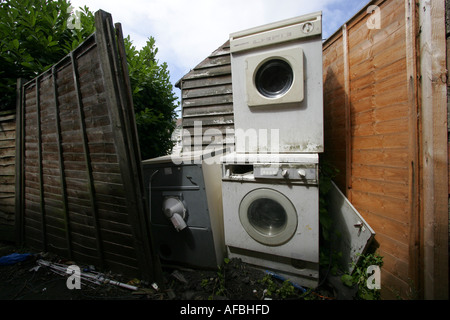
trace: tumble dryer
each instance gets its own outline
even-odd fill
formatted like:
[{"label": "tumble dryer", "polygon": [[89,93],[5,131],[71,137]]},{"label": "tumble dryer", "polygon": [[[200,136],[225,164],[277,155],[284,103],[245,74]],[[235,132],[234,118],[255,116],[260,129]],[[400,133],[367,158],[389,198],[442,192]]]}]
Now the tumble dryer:
[{"label": "tumble dryer", "polygon": [[[235,121],[236,153],[243,153],[277,152],[282,153],[312,153],[323,152],[323,109],[321,12],[306,15],[230,34],[230,44],[232,71],[233,104]],[[277,144],[248,143],[247,140],[254,132],[258,135],[262,129],[278,133]]]},{"label": "tumble dryer", "polygon": [[185,153],[181,156],[170,155],[143,161],[144,178],[150,209],[150,225],[156,248],[163,265],[182,265],[199,268],[216,268],[222,264],[226,253],[224,244],[220,158],[222,152],[201,152]]}]

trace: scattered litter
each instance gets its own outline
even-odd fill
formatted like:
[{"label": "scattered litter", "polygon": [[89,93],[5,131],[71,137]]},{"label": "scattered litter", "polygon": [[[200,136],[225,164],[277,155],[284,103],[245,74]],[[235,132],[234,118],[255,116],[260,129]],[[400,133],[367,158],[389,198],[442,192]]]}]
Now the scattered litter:
[{"label": "scattered litter", "polygon": [[[107,284],[115,285],[123,288],[135,291],[138,290],[138,287],[131,285],[119,282],[111,279],[105,278],[104,274],[93,271],[89,272],[80,272],[80,278],[90,283],[98,285]],[[62,264],[54,263],[40,259],[37,262],[39,266],[47,267],[53,272],[62,276],[73,273],[72,269],[67,266]]]},{"label": "scattered litter", "polygon": [[304,293],[307,292],[307,289],[297,284],[296,283],[289,280],[282,276],[271,271],[266,270],[265,273],[271,276],[276,279],[280,280],[281,281],[286,281],[286,280],[295,288],[299,290]]},{"label": "scattered litter", "polygon": [[0,257],[0,265],[5,266],[13,265],[20,262],[24,261],[29,257],[32,255],[29,253],[21,254],[17,253],[13,253],[11,254],[6,256]]},{"label": "scattered litter", "polygon": [[265,300],[266,298],[265,297],[268,291],[269,290],[265,289],[263,291],[262,299]]},{"label": "scattered litter", "polygon": [[138,279],[135,278],[126,283],[129,285],[135,286],[139,286],[141,283],[142,282]]},{"label": "scattered litter", "polygon": [[83,269],[84,272],[88,272],[95,271],[95,267],[92,265],[90,265],[88,266]]},{"label": "scattered litter", "polygon": [[30,272],[34,271],[32,272],[36,272],[41,268],[39,267],[41,266],[37,265],[35,266],[28,271]]},{"label": "scattered litter", "polygon": [[181,272],[177,271],[179,270],[174,270],[176,271],[173,271],[171,275],[175,278],[181,282],[185,284],[189,283],[188,282]]},{"label": "scattered litter", "polygon": [[157,292],[159,289],[159,288],[157,284],[158,283],[152,283],[151,285],[153,289],[155,289]]},{"label": "scattered litter", "polygon": [[154,293],[154,290],[149,288],[139,288],[139,289],[133,292],[132,294],[135,295],[150,295]]}]

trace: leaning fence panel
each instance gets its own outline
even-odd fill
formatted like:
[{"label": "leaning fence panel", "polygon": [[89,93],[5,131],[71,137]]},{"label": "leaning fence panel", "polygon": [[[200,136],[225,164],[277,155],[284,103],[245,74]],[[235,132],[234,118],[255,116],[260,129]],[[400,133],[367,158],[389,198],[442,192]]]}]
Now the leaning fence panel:
[{"label": "leaning fence panel", "polygon": [[18,120],[17,133],[21,140],[18,144],[16,210],[18,218],[18,238],[23,242],[40,250],[51,251],[81,263],[87,263],[153,280],[158,263],[152,251],[147,219],[147,209],[143,201],[142,177],[136,149],[135,123],[130,115],[133,109],[131,97],[124,98],[129,92],[126,86],[128,74],[117,67],[126,63],[126,57],[118,52],[117,42],[123,42],[120,31],[116,37],[111,16],[100,10],[96,15],[96,32],[77,48],[47,71],[28,82],[18,86],[18,93],[23,93],[18,104]]}]

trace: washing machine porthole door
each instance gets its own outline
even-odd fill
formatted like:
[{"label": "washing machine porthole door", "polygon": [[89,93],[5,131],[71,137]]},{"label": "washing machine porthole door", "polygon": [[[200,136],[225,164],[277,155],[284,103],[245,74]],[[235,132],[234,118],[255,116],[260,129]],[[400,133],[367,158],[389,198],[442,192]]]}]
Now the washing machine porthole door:
[{"label": "washing machine porthole door", "polygon": [[293,236],[297,228],[297,213],[295,208],[286,196],[279,192],[272,189],[262,188],[249,192],[242,200],[239,209],[239,215],[242,226],[251,237],[257,241],[264,244],[274,246],[283,244]]}]

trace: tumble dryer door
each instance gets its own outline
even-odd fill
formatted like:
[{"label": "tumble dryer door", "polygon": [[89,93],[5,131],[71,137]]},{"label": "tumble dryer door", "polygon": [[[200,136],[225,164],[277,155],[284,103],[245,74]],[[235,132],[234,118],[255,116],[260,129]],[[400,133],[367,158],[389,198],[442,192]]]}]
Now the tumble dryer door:
[{"label": "tumble dryer door", "polygon": [[288,103],[294,103],[299,107],[304,98],[303,49],[298,47],[281,50],[279,49],[260,54],[251,56],[246,59],[246,78],[247,104],[251,107],[271,105],[276,109],[284,107]]},{"label": "tumble dryer door", "polygon": [[239,207],[239,217],[242,225],[246,232],[255,240],[263,244],[271,246],[277,246],[286,243],[296,232],[298,221],[297,213],[294,206],[288,198],[281,193],[272,189],[266,188],[261,188],[250,191],[242,200]]}]

